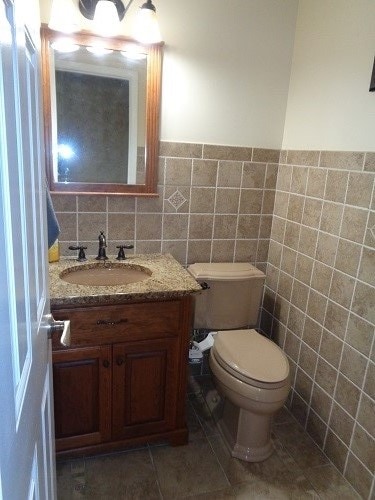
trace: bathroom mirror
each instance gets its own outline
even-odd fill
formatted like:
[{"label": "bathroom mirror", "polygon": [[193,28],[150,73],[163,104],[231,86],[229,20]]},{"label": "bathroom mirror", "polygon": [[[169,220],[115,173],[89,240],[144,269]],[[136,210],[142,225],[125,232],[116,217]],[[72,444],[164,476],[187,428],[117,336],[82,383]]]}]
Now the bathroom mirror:
[{"label": "bathroom mirror", "polygon": [[158,155],[162,49],[163,44],[142,45],[126,37],[104,38],[85,32],[67,36],[51,30],[44,24],[41,29],[42,47],[43,94],[44,128],[47,176],[51,192],[63,193],[90,193],[144,195],[156,194]]}]

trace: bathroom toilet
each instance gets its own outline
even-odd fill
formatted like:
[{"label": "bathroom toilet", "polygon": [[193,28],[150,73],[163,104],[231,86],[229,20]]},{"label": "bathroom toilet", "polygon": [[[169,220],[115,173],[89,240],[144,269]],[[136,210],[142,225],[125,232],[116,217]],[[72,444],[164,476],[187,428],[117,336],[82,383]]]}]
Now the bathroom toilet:
[{"label": "bathroom toilet", "polygon": [[253,329],[257,324],[261,301],[265,276],[260,270],[247,263],[197,263],[189,266],[188,270],[199,283],[205,283],[203,291],[195,297],[194,329],[218,330],[211,350],[209,361],[215,384],[224,401],[218,425],[232,456],[251,462],[263,461],[272,454],[271,427],[273,415],[285,404],[290,388],[289,364],[285,354],[277,345]]}]

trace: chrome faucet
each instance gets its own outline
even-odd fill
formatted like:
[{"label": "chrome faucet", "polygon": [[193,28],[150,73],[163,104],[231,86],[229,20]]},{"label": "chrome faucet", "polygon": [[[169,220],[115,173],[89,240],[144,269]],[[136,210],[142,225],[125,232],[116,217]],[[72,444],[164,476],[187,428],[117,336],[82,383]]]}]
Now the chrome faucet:
[{"label": "chrome faucet", "polygon": [[106,252],[105,248],[107,247],[106,240],[105,236],[103,231],[101,231],[99,236],[98,238],[99,242],[98,255],[96,258],[96,260],[106,260],[109,258],[106,256]]}]

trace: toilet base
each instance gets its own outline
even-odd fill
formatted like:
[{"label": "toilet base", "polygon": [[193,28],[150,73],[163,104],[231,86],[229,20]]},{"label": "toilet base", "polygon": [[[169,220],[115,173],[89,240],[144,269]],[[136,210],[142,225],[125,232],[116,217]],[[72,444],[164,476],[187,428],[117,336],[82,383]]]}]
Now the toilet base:
[{"label": "toilet base", "polygon": [[274,449],[271,439],[271,428],[272,416],[262,415],[257,415],[234,405],[225,397],[222,417],[217,423],[220,432],[229,451],[233,457],[249,462],[260,462],[265,460],[273,453]]}]

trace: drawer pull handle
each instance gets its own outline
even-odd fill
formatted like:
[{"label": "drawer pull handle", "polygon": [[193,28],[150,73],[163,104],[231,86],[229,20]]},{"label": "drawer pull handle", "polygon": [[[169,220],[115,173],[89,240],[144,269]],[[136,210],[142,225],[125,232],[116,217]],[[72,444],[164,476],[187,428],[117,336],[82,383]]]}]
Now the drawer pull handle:
[{"label": "drawer pull handle", "polygon": [[108,368],[110,366],[110,362],[107,360],[103,360],[103,364],[102,362],[104,368]]},{"label": "drawer pull handle", "polygon": [[124,364],[124,358],[120,356],[118,358],[117,356],[116,362],[118,366],[120,366]]},{"label": "drawer pull handle", "polygon": [[101,325],[114,326],[123,323],[125,323],[129,320],[125,319],[121,319],[116,321],[106,320],[97,320],[97,325]]}]

